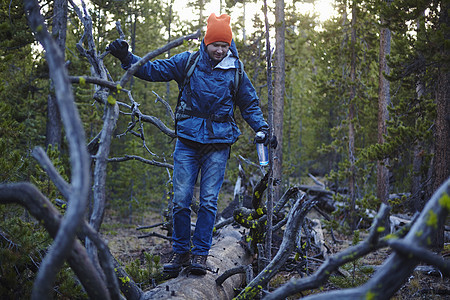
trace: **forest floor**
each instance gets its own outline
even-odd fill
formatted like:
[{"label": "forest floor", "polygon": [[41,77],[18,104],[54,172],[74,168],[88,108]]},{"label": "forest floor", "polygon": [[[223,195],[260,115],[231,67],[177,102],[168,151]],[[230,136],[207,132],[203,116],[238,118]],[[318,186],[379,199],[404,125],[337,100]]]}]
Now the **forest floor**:
[{"label": "forest floor", "polygon": [[[157,212],[142,213],[126,220],[118,217],[109,210],[105,216],[102,228],[102,233],[115,257],[125,265],[139,261],[140,267],[145,270],[144,253],[160,256],[163,264],[172,250],[169,241],[159,237],[137,238],[150,232],[154,232],[166,236],[165,232],[158,227],[146,230],[137,230],[136,227],[156,224],[161,222],[161,215]],[[390,255],[390,250],[386,248],[374,252],[358,260],[353,264],[344,265],[341,269],[343,276],[332,276],[328,282],[321,289],[304,292],[302,296],[323,291],[346,288],[360,285],[370,278],[374,268],[381,265]],[[438,274],[431,275],[416,271],[409,277],[407,281],[392,299],[450,299],[450,278],[442,277]],[[324,230],[325,243],[331,254],[340,252],[351,245],[353,236],[346,236],[342,234],[334,233],[335,238],[341,241],[341,243],[334,242],[330,233]],[[271,288],[281,285],[292,277],[301,277],[295,269],[281,272],[271,281]],[[312,259],[308,266],[308,271],[311,275],[321,264],[323,257],[318,259]],[[302,295],[298,294],[288,299],[300,299]],[[150,285],[144,283],[141,288],[148,289]],[[365,238],[366,233],[361,233],[360,240]],[[446,253],[447,258],[450,253]]]}]

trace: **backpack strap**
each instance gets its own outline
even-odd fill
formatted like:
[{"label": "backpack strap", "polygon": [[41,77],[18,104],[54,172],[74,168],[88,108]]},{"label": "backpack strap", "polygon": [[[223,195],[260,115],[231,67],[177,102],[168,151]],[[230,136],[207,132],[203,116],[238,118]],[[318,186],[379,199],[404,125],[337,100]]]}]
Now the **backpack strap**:
[{"label": "backpack strap", "polygon": [[183,85],[183,90],[187,84],[195,68],[200,56],[200,52],[198,51],[196,51],[191,53],[188,59],[188,61],[185,68],[185,77]]},{"label": "backpack strap", "polygon": [[238,60],[238,67],[235,73],[235,77],[234,84],[235,93],[237,93],[238,89],[243,77],[244,71],[244,66],[243,62],[239,59]]},{"label": "backpack strap", "polygon": [[175,109],[175,134],[177,134],[177,122],[180,117],[180,111],[179,113],[181,103],[180,102],[182,94],[184,89],[189,83],[190,78],[195,68],[200,56],[200,52],[198,51],[193,51],[195,52],[191,52],[185,67],[184,74],[184,79],[183,83],[179,88],[179,92],[177,101],[177,105]]}]

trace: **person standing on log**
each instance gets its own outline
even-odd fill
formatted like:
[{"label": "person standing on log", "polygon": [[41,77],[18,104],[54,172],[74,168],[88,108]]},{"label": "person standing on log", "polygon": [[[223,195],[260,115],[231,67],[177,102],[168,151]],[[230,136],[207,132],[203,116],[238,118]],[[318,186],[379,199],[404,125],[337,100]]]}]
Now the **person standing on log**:
[{"label": "person standing on log", "polygon": [[[173,238],[171,259],[163,266],[163,272],[171,277],[177,277],[182,268],[189,266],[191,274],[206,275],[207,267],[206,261],[210,249],[217,208],[218,195],[223,182],[227,161],[230,155],[230,147],[238,138],[241,133],[234,119],[234,107],[238,106],[244,119],[254,131],[263,133],[263,143],[269,144],[269,127],[260,108],[257,93],[241,65],[235,43],[232,38],[229,15],[225,14],[217,16],[212,12],[207,21],[207,30],[197,55],[198,59],[191,74],[187,75],[189,64],[193,57],[190,52],[184,52],[167,59],[156,60],[145,64],[134,75],[141,79],[154,82],[166,82],[174,79],[178,84],[180,92],[175,115],[175,128],[178,138],[176,142],[174,153],[173,187],[174,191],[173,202]],[[123,69],[127,69],[141,58],[128,51],[128,43],[118,38],[107,47],[110,53],[121,61]],[[190,207],[198,174],[200,174],[200,201],[195,229],[191,237],[191,211]],[[274,135],[270,141],[271,147],[276,147],[277,141]],[[240,80],[237,86],[235,80]]]}]

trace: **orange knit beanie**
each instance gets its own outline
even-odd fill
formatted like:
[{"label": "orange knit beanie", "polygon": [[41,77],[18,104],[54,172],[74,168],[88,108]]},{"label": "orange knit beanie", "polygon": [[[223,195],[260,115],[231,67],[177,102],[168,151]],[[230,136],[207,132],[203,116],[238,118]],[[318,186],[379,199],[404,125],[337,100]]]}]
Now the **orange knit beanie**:
[{"label": "orange knit beanie", "polygon": [[207,21],[207,28],[206,33],[204,39],[205,45],[208,45],[214,42],[225,42],[231,45],[232,35],[230,24],[230,16],[226,14],[223,14],[218,17],[213,12],[209,17]]}]

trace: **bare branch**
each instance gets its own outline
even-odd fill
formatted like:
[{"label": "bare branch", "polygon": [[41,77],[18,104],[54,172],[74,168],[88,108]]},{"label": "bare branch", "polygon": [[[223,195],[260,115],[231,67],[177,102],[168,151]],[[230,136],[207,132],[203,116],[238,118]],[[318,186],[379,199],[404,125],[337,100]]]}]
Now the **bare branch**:
[{"label": "bare branch", "polygon": [[152,91],[155,95],[157,97],[155,101],[155,103],[159,101],[160,102],[165,106],[167,112],[171,117],[171,118],[175,123],[175,117],[173,112],[169,104],[169,103],[159,96],[156,92]]},{"label": "bare branch", "polygon": [[71,83],[77,83],[82,85],[86,83],[90,83],[105,87],[114,92],[122,91],[128,94],[129,90],[123,88],[118,84],[114,82],[96,77],[88,76],[69,76],[69,79]]},{"label": "bare branch", "polygon": [[215,230],[217,230],[225,226],[233,223],[234,222],[234,218],[232,217],[230,217],[226,219],[215,224],[214,229]]},{"label": "bare branch", "polygon": [[[112,299],[117,300],[121,299],[118,278],[123,277],[124,272],[121,267],[117,267],[118,264],[111,253],[107,245],[97,231],[85,222],[83,222],[82,233],[81,239],[82,238],[88,237],[95,245],[98,250],[99,256],[99,261],[106,277],[106,283]],[[136,286],[132,286],[133,282],[128,282],[125,287],[124,294],[131,293],[129,292],[138,288]],[[126,275],[128,278],[130,276]]]},{"label": "bare branch", "polygon": [[172,138],[176,138],[177,137],[174,130],[173,130],[169,128],[159,119],[155,117],[147,115],[142,114],[139,119],[145,122],[148,122],[154,125],[159,129],[165,134]]},{"label": "bare branch", "polygon": [[51,180],[64,197],[64,198],[68,199],[71,192],[71,187],[62,177],[55,168],[42,147],[35,147],[32,152],[32,156],[38,161],[40,165],[47,174]]},{"label": "bare branch", "polygon": [[[319,287],[328,279],[332,272],[337,270],[342,265],[366,254],[382,246],[378,243],[377,243],[380,233],[377,229],[382,223],[390,208],[382,204],[379,213],[374,221],[369,237],[366,240],[359,244],[348,248],[341,252],[329,257],[313,275],[299,279],[291,279],[288,283],[277,289],[273,292],[265,296],[264,299],[281,299],[293,294],[298,293],[302,291]],[[386,247],[386,242],[382,245]]]},{"label": "bare branch", "polygon": [[131,160],[137,160],[142,162],[148,164],[156,166],[161,167],[172,169],[173,169],[173,165],[166,163],[159,162],[152,160],[148,160],[144,158],[134,155],[125,155],[124,157],[110,158],[109,157],[108,162],[119,162]]},{"label": "bare branch", "polygon": [[137,227],[136,230],[140,230],[149,229],[161,226],[164,226],[168,223],[166,222],[159,222],[161,223],[153,224],[154,225],[141,226]]},{"label": "bare branch", "polygon": [[70,152],[72,177],[72,187],[69,199],[69,205],[64,219],[52,245],[42,263],[33,288],[32,298],[37,299],[47,298],[50,295],[56,275],[61,267],[65,259],[69,253],[74,241],[77,228],[82,220],[87,202],[89,186],[89,157],[85,145],[85,141],[84,130],[75,105],[73,95],[65,66],[63,57],[58,47],[48,32],[40,12],[39,4],[34,0],[25,0],[24,3],[30,26],[33,30],[37,39],[42,45],[46,52],[46,59],[49,65],[50,75],[55,87],[55,92],[56,98],[65,130],[67,134]]},{"label": "bare branch", "polygon": [[156,237],[164,239],[170,241],[172,241],[172,238],[155,232],[151,232],[153,233],[150,233],[136,237],[140,239],[143,238],[152,237]]},{"label": "bare branch", "polygon": [[[51,203],[36,187],[29,183],[17,183],[13,184],[0,184],[0,204],[18,203],[28,209],[31,215],[41,222],[45,228],[53,238],[57,235],[58,231],[62,223],[62,217],[56,209]],[[109,299],[109,294],[105,285],[98,272],[93,265],[90,260],[85,249],[78,240],[74,240],[71,244],[68,253],[68,263],[75,273],[91,299]]]},{"label": "bare branch", "polygon": [[[121,25],[120,21],[116,21],[116,28],[119,34],[120,39],[124,40],[125,39],[125,35],[121,27]],[[101,54],[99,58],[102,59],[108,54],[111,52],[108,50],[105,51],[105,52]]]},{"label": "bare branch", "polygon": [[276,255],[270,262],[245,288],[235,299],[254,299],[254,297],[258,295],[263,286],[266,286],[272,278],[276,275],[287,260],[295,247],[294,247],[300,227],[306,215],[315,203],[315,201],[309,200],[305,200],[305,194],[299,191],[296,202],[290,211],[281,246]]},{"label": "bare branch", "polygon": [[185,40],[196,39],[200,36],[200,29],[195,33],[191,34],[181,37],[170,42],[164,46],[156,50],[152,51],[147,54],[137,62],[130,67],[127,71],[122,77],[120,81],[121,86],[125,86],[125,85],[131,78],[138,69],[152,59],[157,56],[168,51],[169,50],[182,44]]},{"label": "bare branch", "polygon": [[[126,131],[118,136],[119,137],[125,135],[129,132],[140,138],[144,141],[144,148],[145,146],[145,137],[143,133],[142,122],[147,122],[152,124],[158,128],[162,132],[172,138],[177,138],[175,131],[167,127],[160,119],[153,116],[146,115],[141,112],[139,108],[140,104],[135,102],[130,91],[128,91],[128,95],[130,100],[132,104],[131,106],[123,105],[132,110],[131,114],[131,120]],[[141,128],[141,133],[139,134],[131,131],[136,125],[138,120]],[[148,151],[153,155],[155,155],[149,149]]]},{"label": "bare branch", "polygon": [[439,269],[443,272],[445,276],[450,276],[450,263],[441,256],[434,253],[424,248],[415,245],[407,244],[399,240],[389,240],[388,245],[396,251],[406,256],[410,256],[411,255],[415,256],[417,260],[433,265]]},{"label": "bare branch", "polygon": [[246,284],[248,284],[253,278],[253,270],[251,265],[243,265],[228,270],[226,271],[216,279],[216,284],[221,286],[223,282],[228,278],[234,275],[243,273],[246,274]]},{"label": "bare branch", "polygon": [[[355,288],[318,294],[304,299],[341,299],[358,298],[389,299],[401,286],[413,271],[420,260],[419,258],[411,259],[410,255],[405,255],[399,251],[395,251],[376,272],[367,283],[362,286]],[[344,263],[351,261],[381,247],[386,247],[394,238],[402,236],[390,235],[378,241],[379,234],[385,230],[382,222],[387,214],[387,207],[382,205],[373,225],[368,239],[362,243],[349,248],[330,258],[317,270],[313,276],[297,280],[293,279],[263,299],[281,299],[307,289],[316,288],[326,280],[331,272]],[[403,246],[410,247],[413,251],[431,246],[429,239],[443,226],[450,209],[450,177],[433,195],[424,208],[418,218],[404,238],[400,240]],[[434,261],[436,256],[429,256],[430,261]],[[447,272],[448,265],[444,265],[445,272]],[[404,229],[398,232],[404,234]]]}]

